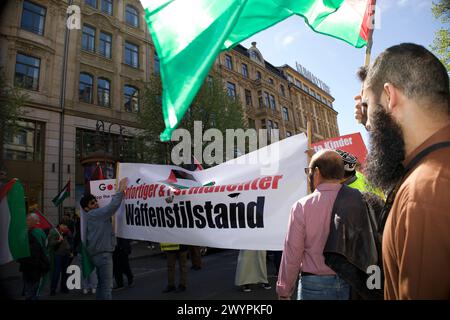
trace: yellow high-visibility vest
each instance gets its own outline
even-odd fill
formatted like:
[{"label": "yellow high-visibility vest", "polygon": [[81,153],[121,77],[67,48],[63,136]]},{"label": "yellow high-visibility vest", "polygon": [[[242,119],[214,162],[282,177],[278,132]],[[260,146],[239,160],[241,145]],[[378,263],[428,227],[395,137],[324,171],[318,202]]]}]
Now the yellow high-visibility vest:
[{"label": "yellow high-visibility vest", "polygon": [[371,192],[375,194],[384,200],[385,200],[385,197],[381,190],[377,189],[374,189],[370,188],[368,183],[364,175],[356,170],[356,175],[357,179],[352,183],[348,185],[350,187],[358,190],[361,192]]},{"label": "yellow high-visibility vest", "polygon": [[165,243],[160,243],[161,251],[172,251],[181,249],[179,244]]}]

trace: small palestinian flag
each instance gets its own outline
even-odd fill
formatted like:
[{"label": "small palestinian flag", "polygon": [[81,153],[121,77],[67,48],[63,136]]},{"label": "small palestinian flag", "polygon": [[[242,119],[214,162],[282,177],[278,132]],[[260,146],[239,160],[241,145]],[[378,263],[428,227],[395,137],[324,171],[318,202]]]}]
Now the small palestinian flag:
[{"label": "small palestinian flag", "polygon": [[56,208],[57,207],[67,198],[70,197],[70,179],[68,182],[59,193],[58,195],[54,197],[52,201]]}]

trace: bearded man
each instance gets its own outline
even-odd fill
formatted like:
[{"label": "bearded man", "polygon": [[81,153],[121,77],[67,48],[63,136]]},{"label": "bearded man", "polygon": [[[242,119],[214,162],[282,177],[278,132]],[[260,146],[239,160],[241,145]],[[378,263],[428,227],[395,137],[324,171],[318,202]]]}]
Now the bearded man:
[{"label": "bearded man", "polygon": [[363,84],[362,95],[356,97],[355,118],[364,124],[369,131],[371,142],[365,173],[374,186],[390,192],[387,201],[387,206],[392,205],[385,221],[382,245],[385,280],[384,299],[450,299],[450,239],[449,235],[450,227],[450,133],[449,78],[446,68],[433,54],[423,47],[415,44],[405,43],[388,48],[382,52],[368,69],[358,73]]}]

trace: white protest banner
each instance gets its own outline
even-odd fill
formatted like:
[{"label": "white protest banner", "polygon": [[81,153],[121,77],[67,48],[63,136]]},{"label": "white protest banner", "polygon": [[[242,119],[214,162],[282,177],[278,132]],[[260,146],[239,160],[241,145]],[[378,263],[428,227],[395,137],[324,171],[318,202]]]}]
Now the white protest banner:
[{"label": "white protest banner", "polygon": [[127,176],[129,180],[122,208],[116,216],[117,235],[124,238],[235,249],[270,250],[282,250],[286,233],[291,207],[296,200],[306,195],[306,176],[303,169],[307,166],[307,139],[303,133],[286,139],[209,169],[200,171],[189,171],[176,166],[127,163],[119,163],[119,180]]}]

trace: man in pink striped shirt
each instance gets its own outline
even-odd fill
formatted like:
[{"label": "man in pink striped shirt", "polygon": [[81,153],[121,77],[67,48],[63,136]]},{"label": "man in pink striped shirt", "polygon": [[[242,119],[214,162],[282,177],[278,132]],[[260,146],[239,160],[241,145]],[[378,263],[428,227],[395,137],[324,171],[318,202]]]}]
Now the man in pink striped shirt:
[{"label": "man in pink striped shirt", "polygon": [[322,300],[329,299],[337,300],[342,299],[349,299],[350,293],[350,286],[337,276],[335,272],[326,265],[323,251],[329,235],[332,210],[336,197],[341,187],[340,181],[344,176],[344,162],[338,153],[332,150],[321,150],[312,157],[309,167],[305,169],[310,187],[314,192],[302,198],[295,203],[292,208],[277,284],[277,293],[280,299],[291,299],[297,278],[301,272],[298,290],[298,299],[304,300],[318,299]]}]

